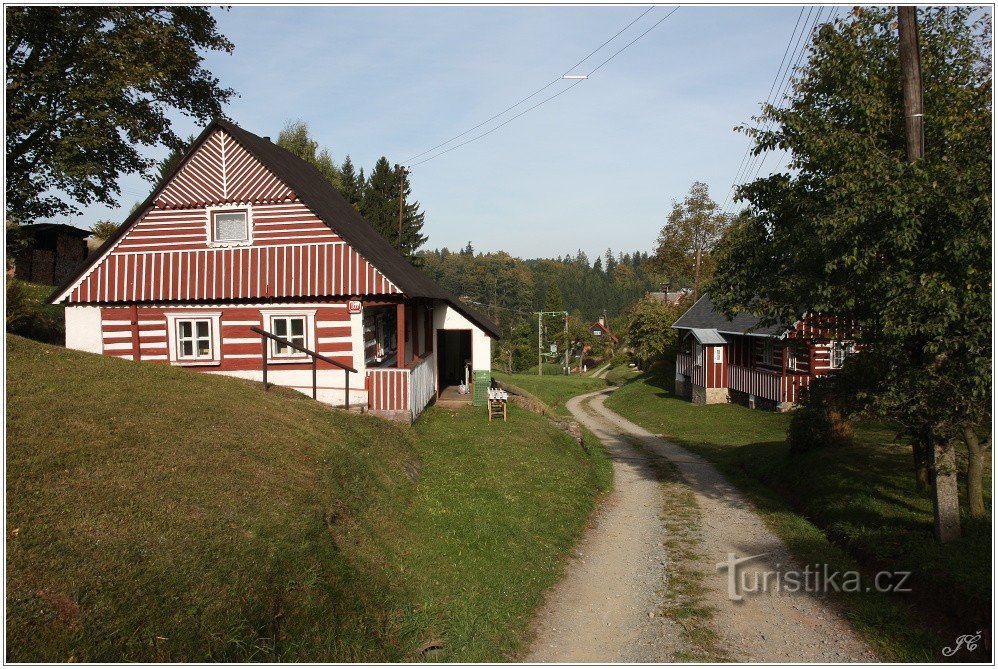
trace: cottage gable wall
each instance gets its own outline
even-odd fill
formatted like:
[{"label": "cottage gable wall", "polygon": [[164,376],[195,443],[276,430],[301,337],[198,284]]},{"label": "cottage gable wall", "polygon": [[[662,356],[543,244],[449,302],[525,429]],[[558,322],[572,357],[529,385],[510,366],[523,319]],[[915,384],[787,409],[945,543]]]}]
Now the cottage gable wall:
[{"label": "cottage gable wall", "polygon": [[[216,130],[190,154],[178,172],[156,194],[152,204],[102,258],[64,294],[70,303],[112,303],[336,297],[345,298],[364,295],[396,294],[402,291],[298,199],[295,193],[223,130]],[[247,212],[250,229],[249,240],[236,244],[215,243],[212,239],[212,211],[228,209]]]}]

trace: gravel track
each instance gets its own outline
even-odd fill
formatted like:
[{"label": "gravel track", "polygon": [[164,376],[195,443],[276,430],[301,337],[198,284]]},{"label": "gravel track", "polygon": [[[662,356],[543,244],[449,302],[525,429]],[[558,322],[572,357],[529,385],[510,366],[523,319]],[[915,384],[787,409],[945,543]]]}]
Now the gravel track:
[{"label": "gravel track", "polygon": [[739,568],[750,585],[764,573],[798,569],[783,542],[768,529],[747,500],[706,460],[633,424],[604,406],[607,390],[574,398],[566,405],[575,418],[598,436],[614,459],[614,488],[582,539],[562,581],[552,589],[534,623],[535,640],[524,662],[669,662],[685,645],[679,624],[660,615],[666,561],[663,498],[652,460],[662,456],[674,463],[693,490],[703,521],[699,554],[703,556],[704,604],[714,609],[713,627],[720,638],[719,645],[732,660],[763,662],[870,662],[878,659],[833,603],[823,597],[803,592],[745,593],[742,601],[730,601],[727,574],[715,568],[733,553],[740,557],[765,554]]}]

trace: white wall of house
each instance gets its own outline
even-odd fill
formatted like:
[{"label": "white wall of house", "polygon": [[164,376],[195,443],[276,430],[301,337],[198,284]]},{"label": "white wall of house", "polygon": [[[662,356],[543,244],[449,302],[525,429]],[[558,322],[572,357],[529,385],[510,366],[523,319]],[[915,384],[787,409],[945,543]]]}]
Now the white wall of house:
[{"label": "white wall of house", "polygon": [[103,344],[101,310],[99,306],[77,305],[67,305],[65,309],[65,342],[67,348],[100,354],[103,352]]},{"label": "white wall of house", "polygon": [[439,329],[452,330],[471,330],[472,336],[472,370],[491,370],[491,337],[452,307],[443,302],[436,302],[434,308],[434,332]]},{"label": "white wall of house", "polygon": [[[332,406],[343,406],[345,402],[345,388],[347,371],[338,370],[317,370],[316,376],[317,386],[316,399]],[[268,383],[291,388],[311,397],[312,393],[312,370],[282,370],[273,365],[268,368]],[[364,375],[349,373],[350,401],[351,406],[367,406],[367,399]],[[262,370],[230,370],[206,373],[216,374],[245,379],[258,382],[262,382]]]}]

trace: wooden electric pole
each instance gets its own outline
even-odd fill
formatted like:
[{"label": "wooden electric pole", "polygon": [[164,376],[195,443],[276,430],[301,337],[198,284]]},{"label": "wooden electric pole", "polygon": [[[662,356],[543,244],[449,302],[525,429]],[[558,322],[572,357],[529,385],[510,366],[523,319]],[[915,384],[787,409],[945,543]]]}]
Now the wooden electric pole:
[{"label": "wooden electric pole", "polygon": [[[899,54],[902,78],[907,161],[914,163],[925,158],[923,89],[917,27],[916,8],[912,6],[898,6]],[[932,497],[934,516],[934,529],[937,540],[943,543],[959,538],[961,533],[957,471],[954,444],[944,437],[934,436],[931,455]]]},{"label": "wooden electric pole", "polygon": [[924,158],[924,118],[923,91],[916,16],[916,8],[912,6],[898,6],[899,52],[903,85],[903,93],[907,157],[910,162],[915,162]]},{"label": "wooden electric pole", "polygon": [[[697,248],[695,255],[694,285],[693,290],[693,301],[694,303],[699,299],[700,277],[700,271],[702,255],[701,249]],[[668,295],[666,295],[666,299],[668,299]]]}]

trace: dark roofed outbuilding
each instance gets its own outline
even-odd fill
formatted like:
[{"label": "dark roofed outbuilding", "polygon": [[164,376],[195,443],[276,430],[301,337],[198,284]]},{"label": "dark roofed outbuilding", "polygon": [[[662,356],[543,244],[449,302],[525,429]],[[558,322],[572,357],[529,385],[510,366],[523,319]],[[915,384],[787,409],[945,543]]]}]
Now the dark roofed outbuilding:
[{"label": "dark roofed outbuilding", "polygon": [[790,326],[780,325],[762,326],[760,317],[747,313],[737,314],[733,319],[729,319],[715,308],[708,295],[704,295],[673,324],[672,328],[695,330],[715,330],[720,333],[741,335],[742,334],[769,337],[779,336],[788,330]]},{"label": "dark roofed outbuilding", "polygon": [[16,235],[20,241],[12,253],[15,278],[44,285],[57,285],[74,276],[86,259],[88,254],[86,239],[91,235],[90,231],[81,229],[70,225],[57,223],[39,223],[15,227],[14,231],[8,228],[8,235]]}]

